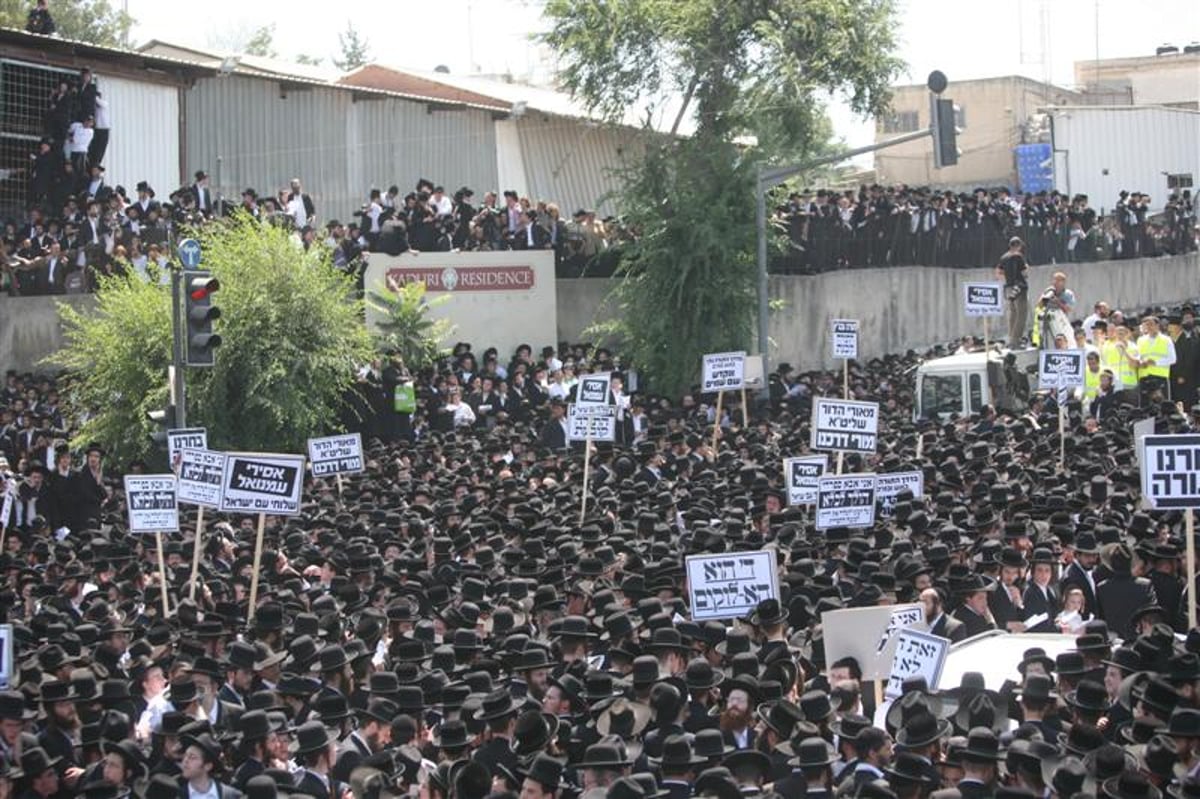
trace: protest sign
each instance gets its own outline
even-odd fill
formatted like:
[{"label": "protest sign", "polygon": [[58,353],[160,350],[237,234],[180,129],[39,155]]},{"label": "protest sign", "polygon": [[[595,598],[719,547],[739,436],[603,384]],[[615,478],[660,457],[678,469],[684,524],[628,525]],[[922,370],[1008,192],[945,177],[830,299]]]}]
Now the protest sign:
[{"label": "protest sign", "polygon": [[951,642],[947,639],[915,630],[910,629],[900,631],[896,636],[896,645],[885,693],[886,698],[895,699],[901,695],[903,682],[911,677],[923,677],[929,689],[934,692],[938,687],[938,681],[948,653]]},{"label": "protest sign", "polygon": [[214,508],[220,507],[222,479],[225,457],[223,453],[204,450],[184,449],[180,454],[177,494],[179,502]]},{"label": "protest sign", "polygon": [[906,490],[911,491],[914,498],[919,498],[923,496],[923,473],[919,471],[893,473],[881,473],[876,475],[876,497],[879,504],[879,511],[881,516],[888,517],[892,515],[896,496]]},{"label": "protest sign", "polygon": [[177,470],[179,453],[186,449],[203,450],[207,449],[207,435],[206,428],[182,428],[167,431],[168,461],[171,466],[172,470]]},{"label": "protest sign", "polygon": [[0,506],[0,530],[7,530],[13,523],[13,509],[15,501],[15,481],[9,480],[4,495],[3,502]]},{"label": "protest sign", "polygon": [[568,441],[584,441],[590,438],[593,441],[616,441],[616,405],[592,406],[581,406],[573,404],[568,407]]},{"label": "protest sign", "polygon": [[967,316],[1004,316],[1003,287],[999,282],[965,282],[964,287],[964,300],[965,312]]},{"label": "protest sign", "polygon": [[10,688],[14,674],[14,636],[12,624],[0,624],[0,689],[6,690]]},{"label": "protest sign", "polygon": [[797,505],[812,504],[816,502],[818,480],[827,470],[827,457],[822,455],[787,458],[783,462],[788,504],[793,506]]},{"label": "protest sign", "polygon": [[1142,493],[1154,510],[1200,508],[1200,435],[1177,435],[1145,435],[1141,441],[1141,453]]},{"label": "protest sign", "polygon": [[736,552],[714,555],[695,555],[686,557],[686,570],[691,618],[695,621],[741,617],[753,612],[761,600],[779,597],[778,579],[774,549],[746,552]]},{"label": "protest sign", "polygon": [[830,336],[832,353],[834,359],[856,359],[858,355],[858,340],[859,324],[858,320],[842,319],[831,320]]},{"label": "protest sign", "polygon": [[596,373],[582,376],[577,386],[576,401],[576,406],[604,406],[609,404],[611,373]]},{"label": "protest sign", "polygon": [[222,478],[221,510],[225,512],[255,513],[273,515],[293,515],[299,513],[305,461],[303,456],[281,454],[227,453]]},{"label": "protest sign", "polygon": [[842,476],[823,476],[818,480],[816,523],[817,530],[822,530],[837,527],[871,527],[875,520],[875,485],[876,477],[873,473]]},{"label": "protest sign", "polygon": [[308,449],[313,477],[341,474],[361,473],[364,469],[361,433],[350,434],[308,439]]},{"label": "protest sign", "polygon": [[1038,384],[1040,389],[1068,389],[1084,386],[1085,353],[1081,350],[1054,350],[1052,351],[1042,351],[1039,356]]},{"label": "protest sign", "polygon": [[811,431],[811,448],[815,450],[827,450],[872,453],[876,451],[876,440],[878,429],[879,405],[875,403],[842,400],[819,397],[814,399],[813,405]]},{"label": "protest sign", "polygon": [[130,533],[175,532],[179,530],[176,487],[176,477],[173,473],[152,475],[127,475],[123,478],[128,511],[129,529]]},{"label": "protest sign", "polygon": [[393,401],[393,408],[396,413],[413,413],[416,409],[416,394],[414,385],[410,383],[396,385],[394,390]]},{"label": "protest sign", "polygon": [[922,605],[918,603],[884,606],[874,606],[827,611],[821,614],[826,662],[831,663],[846,657],[852,657],[859,663],[865,681],[888,679],[890,672],[899,631],[908,628],[926,629]]},{"label": "protest sign", "polygon": [[744,386],[744,371],[746,352],[723,353],[707,354],[703,356],[703,366],[702,391],[706,393],[734,390],[741,390]]}]

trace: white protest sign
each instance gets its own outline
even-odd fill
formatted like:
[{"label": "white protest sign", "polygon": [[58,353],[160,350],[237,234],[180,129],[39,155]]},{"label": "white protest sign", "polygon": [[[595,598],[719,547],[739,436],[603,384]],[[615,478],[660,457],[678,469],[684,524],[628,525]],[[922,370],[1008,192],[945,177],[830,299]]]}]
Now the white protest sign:
[{"label": "white protest sign", "polygon": [[1039,356],[1038,380],[1040,389],[1066,389],[1084,387],[1085,352],[1081,350],[1054,350],[1052,351],[1042,351]]},{"label": "white protest sign", "polygon": [[686,572],[691,618],[695,621],[741,617],[753,612],[760,602],[770,598],[779,599],[778,577],[774,549],[745,552],[735,552],[713,555],[694,555],[686,557]]},{"label": "white protest sign", "polygon": [[930,691],[938,689],[938,683],[950,646],[950,640],[922,632],[910,629],[903,630],[896,636],[897,642],[885,692],[885,697],[895,699],[901,695],[903,682],[911,677],[923,677]]},{"label": "white protest sign", "polygon": [[178,466],[178,455],[184,449],[204,450],[208,449],[206,428],[182,428],[167,430],[167,442],[169,463],[172,469],[176,470]]},{"label": "white protest sign", "polygon": [[594,441],[616,441],[616,405],[581,406],[573,404],[568,406],[567,429],[567,437],[569,441],[583,441],[589,438]]},{"label": "white protest sign", "polygon": [[851,401],[819,397],[814,399],[813,405],[810,444],[812,449],[871,453],[875,452],[878,429],[879,411],[878,403]]},{"label": "white protest sign", "polygon": [[827,664],[848,657],[854,658],[863,672],[863,680],[886,680],[890,672],[899,630],[907,627],[911,623],[921,629],[925,629],[922,604],[916,603],[884,606],[880,605],[827,611],[821,614]]},{"label": "white protest sign", "polygon": [[1143,495],[1154,510],[1200,508],[1200,435],[1179,434],[1175,435],[1147,435],[1142,439],[1141,470]]},{"label": "white protest sign", "polygon": [[818,484],[816,527],[821,530],[837,527],[871,527],[875,521],[875,487],[876,475],[872,474],[856,475],[827,475],[820,478]]},{"label": "white protest sign", "polygon": [[707,393],[720,391],[739,390],[744,387],[744,372],[746,352],[736,352],[707,354],[703,356],[702,392]]},{"label": "white protest sign", "polygon": [[271,515],[293,515],[299,513],[305,462],[304,456],[281,454],[227,453],[222,479],[221,511],[228,512],[261,513]]},{"label": "white protest sign", "polygon": [[783,464],[788,506],[811,504],[816,503],[818,479],[827,471],[828,460],[826,455],[817,455],[788,458],[784,459]]},{"label": "white protest sign", "polygon": [[576,405],[583,406],[600,406],[609,404],[611,373],[595,373],[582,376],[579,381],[576,394]]},{"label": "white protest sign", "polygon": [[9,480],[4,495],[3,503],[0,507],[0,528],[6,529],[13,523],[13,508],[15,501],[14,481]]},{"label": "white protest sign", "polygon": [[361,473],[364,469],[361,434],[357,433],[308,439],[308,449],[312,472],[315,477],[337,474],[346,474]]},{"label": "white protest sign", "polygon": [[125,475],[124,482],[130,533],[177,532],[179,528],[176,487],[176,477],[173,473],[152,475]]},{"label": "white protest sign", "polygon": [[890,518],[895,502],[895,498],[905,490],[911,491],[914,498],[919,498],[924,495],[923,486],[924,474],[919,471],[893,473],[881,473],[876,475],[876,497],[880,504],[880,515]]},{"label": "white protest sign", "polygon": [[14,636],[12,624],[0,624],[0,689],[8,689],[12,683],[12,679],[15,673],[14,668]]},{"label": "white protest sign", "polygon": [[999,282],[965,282],[964,287],[964,303],[966,316],[1004,316],[1003,287]]},{"label": "white protest sign", "polygon": [[220,508],[222,478],[225,461],[224,453],[205,450],[196,450],[186,449],[180,452],[179,461],[177,493],[179,502],[214,508]]},{"label": "white protest sign", "polygon": [[1146,418],[1133,423],[1132,428],[1134,443],[1134,454],[1135,460],[1140,466],[1142,454],[1142,442],[1144,438],[1155,434],[1156,420],[1153,418]]},{"label": "white protest sign", "polygon": [[859,324],[858,320],[842,319],[833,319],[831,323],[830,334],[832,357],[839,359],[856,359],[858,355],[858,340]]}]

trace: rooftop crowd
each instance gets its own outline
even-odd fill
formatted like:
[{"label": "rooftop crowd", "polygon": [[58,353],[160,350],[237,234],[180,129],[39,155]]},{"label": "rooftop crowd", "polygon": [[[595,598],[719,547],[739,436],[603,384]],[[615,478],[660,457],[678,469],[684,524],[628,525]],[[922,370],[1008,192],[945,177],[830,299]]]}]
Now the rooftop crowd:
[{"label": "rooftop crowd", "polygon": [[[1153,417],[1160,433],[1200,429],[1200,410],[1128,396],[1099,426],[1069,402],[1064,469],[1057,468],[1057,413],[1052,395],[1023,413],[912,421],[912,353],[854,363],[850,371],[850,395],[882,404],[878,454],[845,458],[847,472],[922,470],[926,496],[903,495],[871,528],[815,530],[811,507],[787,505],[781,458],[807,453],[811,398],[840,394],[839,374],[778,366],[765,404],[723,412],[714,448],[712,396],[629,395],[614,378],[611,399],[620,409],[618,441],[592,455],[588,513],[580,520],[583,452],[567,442],[562,416],[572,388],[544,383],[548,371],[616,369],[613,354],[580,346],[475,355],[465,342],[435,370],[415,377],[419,402],[412,414],[382,413],[365,431],[367,471],[344,480],[308,479],[300,516],[267,518],[258,604],[249,608],[255,518],[207,513],[194,598],[189,584],[197,515],[185,507],[181,534],[165,536],[166,585],[159,582],[154,537],[128,535],[119,474],[145,464],[112,461],[99,443],[74,453],[65,443],[82,409],[70,407],[70,379],[7,374],[0,433],[17,497],[0,561],[0,603],[16,639],[10,689],[0,695],[0,791],[23,797],[316,797],[549,797],[940,796],[1132,797],[1193,796],[1200,787],[1200,631],[1188,628],[1183,513],[1142,511],[1131,423]],[[898,602],[920,603],[926,629],[955,642],[990,630],[1043,632],[1068,646],[1054,657],[1030,643],[1013,673],[969,673],[958,686],[906,682],[901,699],[881,707],[858,662],[826,652],[822,613]],[[740,620],[693,622],[682,572],[685,555],[764,549],[777,551],[780,593]],[[363,371],[363,386],[381,396],[409,376],[394,362]],[[477,396],[504,381],[514,406]]]}]

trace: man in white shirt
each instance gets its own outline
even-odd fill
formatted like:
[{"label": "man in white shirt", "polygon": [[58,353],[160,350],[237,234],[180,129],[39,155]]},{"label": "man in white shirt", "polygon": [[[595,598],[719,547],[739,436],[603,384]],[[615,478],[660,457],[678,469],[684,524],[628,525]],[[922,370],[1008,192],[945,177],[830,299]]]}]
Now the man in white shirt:
[{"label": "man in white shirt", "polygon": [[436,186],[430,198],[430,205],[434,210],[436,215],[440,217],[447,217],[451,215],[453,210],[453,204],[450,197],[445,194],[444,186]]},{"label": "man in white shirt", "polygon": [[1097,301],[1094,306],[1093,312],[1085,318],[1082,326],[1086,339],[1090,343],[1095,343],[1093,340],[1093,333],[1095,326],[1098,321],[1107,321],[1109,316],[1109,305],[1104,301]]},{"label": "man in white shirt", "polygon": [[80,122],[73,122],[68,129],[68,156],[76,172],[81,175],[86,173],[88,153],[94,136],[94,118],[90,116]]},{"label": "man in white shirt", "polygon": [[88,164],[98,164],[103,162],[109,141],[110,115],[108,100],[97,89],[95,103],[94,134],[88,150]]}]

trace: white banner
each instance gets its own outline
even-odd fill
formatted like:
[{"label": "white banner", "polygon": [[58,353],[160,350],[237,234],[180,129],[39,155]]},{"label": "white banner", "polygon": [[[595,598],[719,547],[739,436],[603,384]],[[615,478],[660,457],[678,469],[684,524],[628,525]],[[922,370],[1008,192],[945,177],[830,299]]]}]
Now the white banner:
[{"label": "white banner", "polygon": [[967,316],[1004,316],[1003,291],[1002,284],[990,282],[968,282],[963,284],[964,288],[964,308]]},{"label": "white banner", "polygon": [[1200,435],[1179,434],[1175,435],[1148,435],[1142,438],[1140,458],[1143,496],[1154,510],[1200,508]]},{"label": "white banner", "polygon": [[818,480],[827,471],[828,461],[826,454],[785,458],[783,464],[788,506],[815,504],[817,497]]},{"label": "white banner", "polygon": [[182,428],[167,431],[167,440],[169,463],[172,470],[177,472],[180,452],[185,449],[204,450],[208,449],[206,428]]},{"label": "white banner", "polygon": [[6,690],[10,688],[15,671],[14,666],[14,636],[12,624],[0,624],[0,689]]},{"label": "white banner", "polygon": [[1042,351],[1039,356],[1039,366],[1038,379],[1040,389],[1070,389],[1084,386],[1085,353],[1081,350],[1055,350],[1051,351]]},{"label": "white banner", "polygon": [[219,509],[221,502],[221,490],[225,459],[224,453],[205,450],[196,450],[186,449],[180,452],[177,490],[179,502]]},{"label": "white banner", "polygon": [[875,474],[870,474],[856,475],[828,475],[821,478],[818,483],[816,526],[818,530],[840,527],[872,527],[875,521]]},{"label": "white banner", "polygon": [[593,441],[605,441],[612,442],[616,440],[616,405],[581,406],[573,404],[568,407],[568,425],[567,432],[569,441],[583,441],[589,438]]},{"label": "white banner", "polygon": [[752,613],[761,601],[771,598],[779,599],[778,579],[774,549],[746,552],[734,552],[715,555],[693,555],[686,558],[687,584],[692,621],[743,617]]},{"label": "white banner", "polygon": [[299,513],[305,462],[304,456],[281,454],[227,453],[222,478],[221,510],[225,512],[262,513],[269,515],[293,515]]},{"label": "white banner", "polygon": [[308,451],[313,477],[332,475],[360,473],[364,471],[361,434],[357,433],[308,439]]},{"label": "white banner", "polygon": [[124,482],[130,533],[177,532],[179,527],[176,486],[176,476],[172,474],[159,474],[155,475],[125,475]]},{"label": "white banner", "polygon": [[817,397],[813,402],[810,445],[812,449],[869,453],[875,452],[878,429],[879,405],[875,403],[842,400]]},{"label": "white banner", "polygon": [[923,605],[916,603],[854,608],[827,611],[821,614],[826,660],[829,664],[845,657],[854,657],[862,672],[862,679],[868,681],[885,680],[889,677],[899,631],[915,626],[924,630]]},{"label": "white banner", "polygon": [[858,355],[858,342],[859,324],[858,320],[842,319],[831,320],[830,336],[832,355],[834,359],[856,359]]},{"label": "white banner", "polygon": [[581,406],[601,406],[609,404],[611,373],[595,373],[582,376],[577,387],[575,404]]},{"label": "white banner", "polygon": [[707,354],[703,356],[703,369],[702,392],[707,393],[719,391],[739,390],[744,387],[744,364],[746,352],[738,352]]},{"label": "white banner", "polygon": [[907,629],[899,632],[894,655],[885,693],[885,698],[894,699],[900,696],[904,680],[913,677],[924,677],[930,691],[936,691],[939,687],[938,683],[950,646],[950,640],[915,630]]},{"label": "white banner", "polygon": [[919,498],[924,495],[923,484],[923,473],[918,471],[895,473],[881,473],[876,475],[876,497],[880,505],[880,514],[885,517],[891,517],[896,496],[906,490],[910,490],[915,498]]}]

